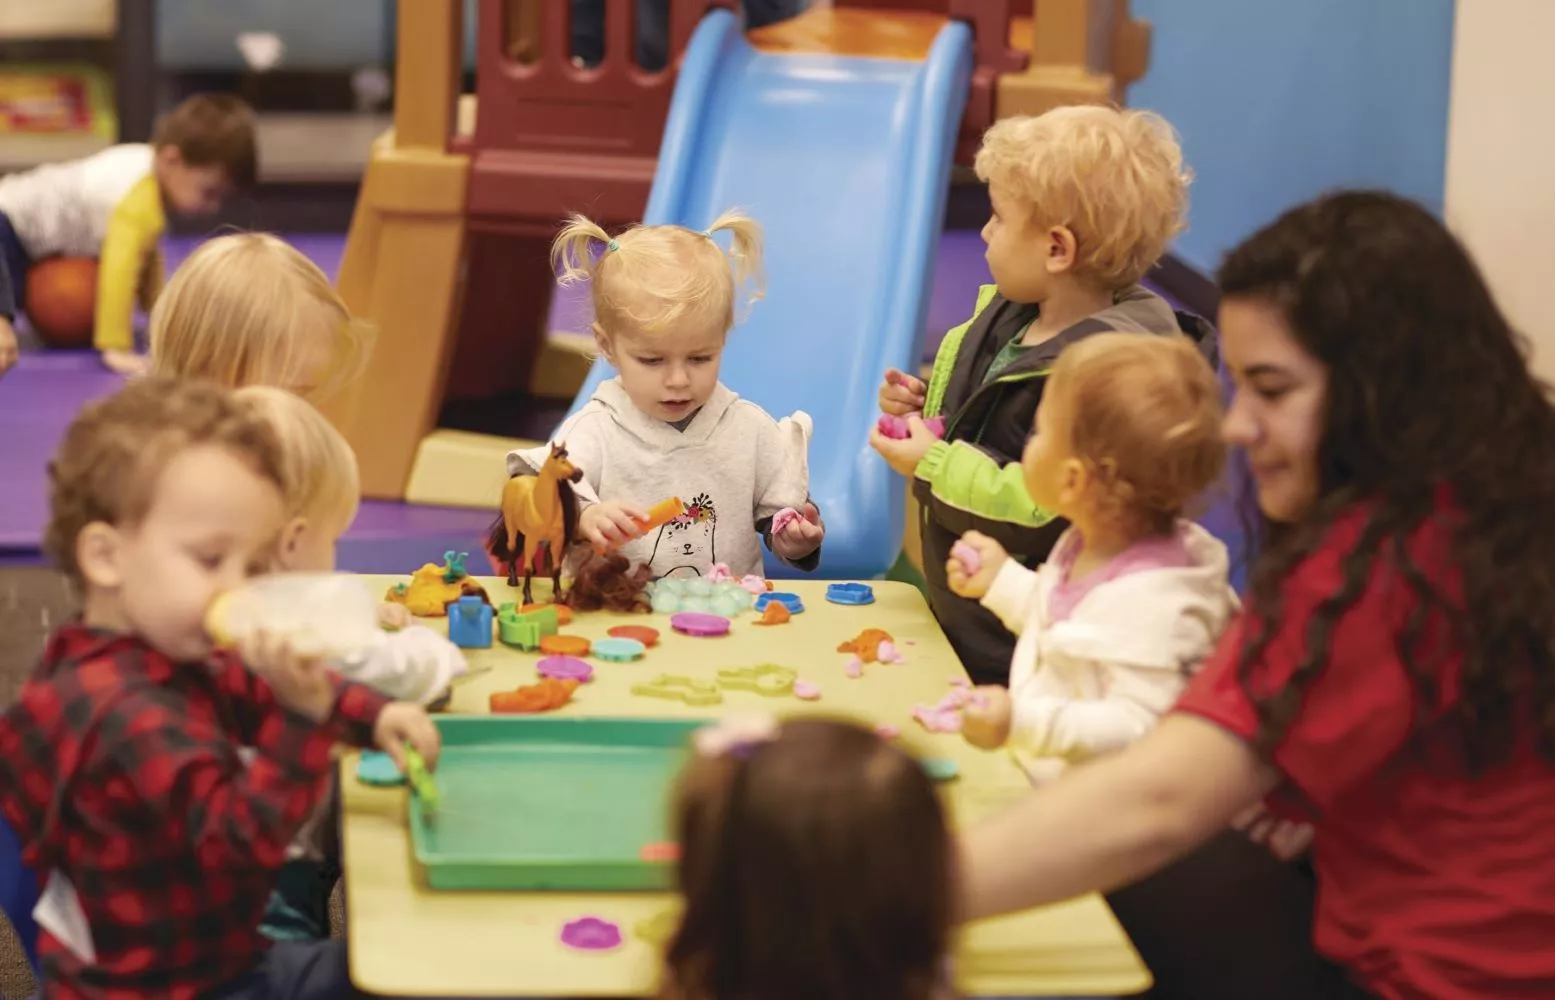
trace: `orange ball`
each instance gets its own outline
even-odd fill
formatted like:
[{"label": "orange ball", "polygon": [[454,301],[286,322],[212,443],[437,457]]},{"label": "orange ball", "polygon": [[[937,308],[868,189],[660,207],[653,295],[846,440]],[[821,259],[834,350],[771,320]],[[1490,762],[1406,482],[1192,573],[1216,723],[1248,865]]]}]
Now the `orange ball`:
[{"label": "orange ball", "polygon": [[32,266],[27,274],[25,312],[30,325],[47,346],[58,348],[85,348],[91,345],[94,325],[98,262],[93,258],[71,257],[50,257]]}]

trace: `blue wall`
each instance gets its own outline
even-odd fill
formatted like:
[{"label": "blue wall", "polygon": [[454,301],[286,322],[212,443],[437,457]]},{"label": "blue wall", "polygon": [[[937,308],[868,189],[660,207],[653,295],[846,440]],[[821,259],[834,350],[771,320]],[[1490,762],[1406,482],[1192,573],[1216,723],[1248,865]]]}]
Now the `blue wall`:
[{"label": "blue wall", "polygon": [[1182,134],[1186,155],[1195,172],[1189,230],[1174,249],[1179,258],[1210,274],[1228,248],[1287,207],[1336,186],[1382,186],[1423,201],[1439,213],[1442,207],[1454,0],[1133,0],[1134,16],[1153,22],[1154,38],[1149,72],[1129,93],[1129,105],[1163,113]]}]

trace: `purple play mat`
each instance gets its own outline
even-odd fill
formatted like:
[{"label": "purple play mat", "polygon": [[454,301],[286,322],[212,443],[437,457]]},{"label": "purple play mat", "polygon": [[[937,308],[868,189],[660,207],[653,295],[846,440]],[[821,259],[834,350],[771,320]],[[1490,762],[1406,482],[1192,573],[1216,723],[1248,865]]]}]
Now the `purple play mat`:
[{"label": "purple play mat", "polygon": [[[0,381],[0,426],[4,431],[4,444],[0,446],[0,565],[40,562],[39,548],[46,517],[46,463],[67,425],[82,405],[117,388],[121,379],[103,369],[92,352],[61,352],[24,353],[17,367]],[[341,543],[339,553],[341,568],[361,572],[404,573],[428,561],[439,562],[447,549],[475,550],[493,518],[492,512],[368,501]],[[977,231],[950,231],[941,238],[925,332],[925,360],[929,360],[946,330],[968,318],[979,285],[989,280]],[[308,234],[286,237],[330,275],[337,272],[344,245],[343,236]],[[557,296],[551,311],[553,326],[576,326],[582,305],[575,294]],[[196,239],[176,238],[166,241],[167,264],[170,271],[200,242]]]}]

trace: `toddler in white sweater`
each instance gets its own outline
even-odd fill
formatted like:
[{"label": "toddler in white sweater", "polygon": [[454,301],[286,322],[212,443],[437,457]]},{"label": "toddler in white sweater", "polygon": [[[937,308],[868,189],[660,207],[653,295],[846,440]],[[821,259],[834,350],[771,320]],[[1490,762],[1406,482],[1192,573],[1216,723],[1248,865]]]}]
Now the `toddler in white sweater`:
[{"label": "toddler in white sweater", "polygon": [[946,567],[952,591],[981,601],[1018,635],[1009,688],[980,687],[963,714],[963,734],[973,744],[988,749],[1009,744],[1034,781],[1050,777],[1068,764],[1118,749],[1143,736],[1172,705],[1237,608],[1224,545],[1181,515],[1185,505],[1216,482],[1224,465],[1219,388],[1213,369],[1186,338],[1117,333],[1093,335],[1064,349],[1048,381],[1022,461],[1026,486],[1036,504],[1071,522],[1045,563],[1033,570],[1010,558],[996,540],[971,531],[958,542]]}]

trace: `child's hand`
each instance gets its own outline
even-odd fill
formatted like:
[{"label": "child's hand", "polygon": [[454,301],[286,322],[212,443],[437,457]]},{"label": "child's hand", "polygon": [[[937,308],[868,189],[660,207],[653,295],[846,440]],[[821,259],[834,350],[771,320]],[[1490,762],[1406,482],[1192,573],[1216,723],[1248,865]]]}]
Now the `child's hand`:
[{"label": "child's hand", "polygon": [[6,316],[0,314],[0,378],[17,362],[19,354],[19,347],[17,337],[10,321]]},{"label": "child's hand", "polygon": [[318,658],[299,655],[286,640],[271,636],[265,629],[257,629],[239,644],[238,651],[246,667],[268,684],[279,704],[317,723],[323,723],[331,714],[337,694],[337,685],[334,677]]},{"label": "child's hand", "polygon": [[880,411],[887,414],[904,417],[912,413],[921,413],[926,401],[926,386],[921,380],[891,367],[887,371],[878,393],[878,403]]},{"label": "child's hand", "polygon": [[102,352],[101,359],[105,367],[129,379],[141,378],[148,373],[150,362],[149,357],[135,352],[115,349]]},{"label": "child's hand", "polygon": [[824,527],[820,520],[818,509],[811,503],[806,503],[803,509],[803,517],[789,522],[780,533],[773,535],[771,539],[771,550],[782,558],[791,562],[804,558],[814,552],[821,544],[824,537]]},{"label": "child's hand", "polygon": [[915,474],[916,467],[934,444],[941,440],[927,429],[920,415],[912,412],[906,418],[908,429],[908,437],[901,439],[887,438],[878,427],[871,428],[869,443],[887,462],[893,470],[904,476],[911,477]]},{"label": "child's hand", "polygon": [[1007,689],[994,685],[978,686],[962,710],[963,723],[962,732],[968,743],[981,749],[995,749],[1004,745],[1009,738],[1012,722],[1012,702]]},{"label": "child's hand", "polygon": [[397,701],[389,704],[381,711],[374,726],[374,741],[378,748],[387,753],[403,773],[406,769],[404,751],[407,744],[421,755],[429,770],[435,769],[441,746],[441,733],[421,706],[411,702]]},{"label": "child's hand", "polygon": [[1310,847],[1314,832],[1311,826],[1277,818],[1267,810],[1263,803],[1258,803],[1235,818],[1232,823],[1233,827],[1243,831],[1251,841],[1264,845],[1280,860],[1289,861],[1301,855]]},{"label": "child's hand", "polygon": [[[947,582],[950,590],[957,595],[974,600],[980,599],[985,595],[999,571],[1009,557],[1006,551],[994,540],[976,531],[967,531],[955,545],[946,564]],[[973,558],[969,559],[965,551],[957,551],[964,548],[970,550]]]},{"label": "child's hand", "polygon": [[611,500],[594,504],[585,509],[580,516],[578,525],[580,534],[597,547],[611,547],[623,544],[636,538],[642,533],[640,522],[647,519],[646,513],[633,505]]}]

